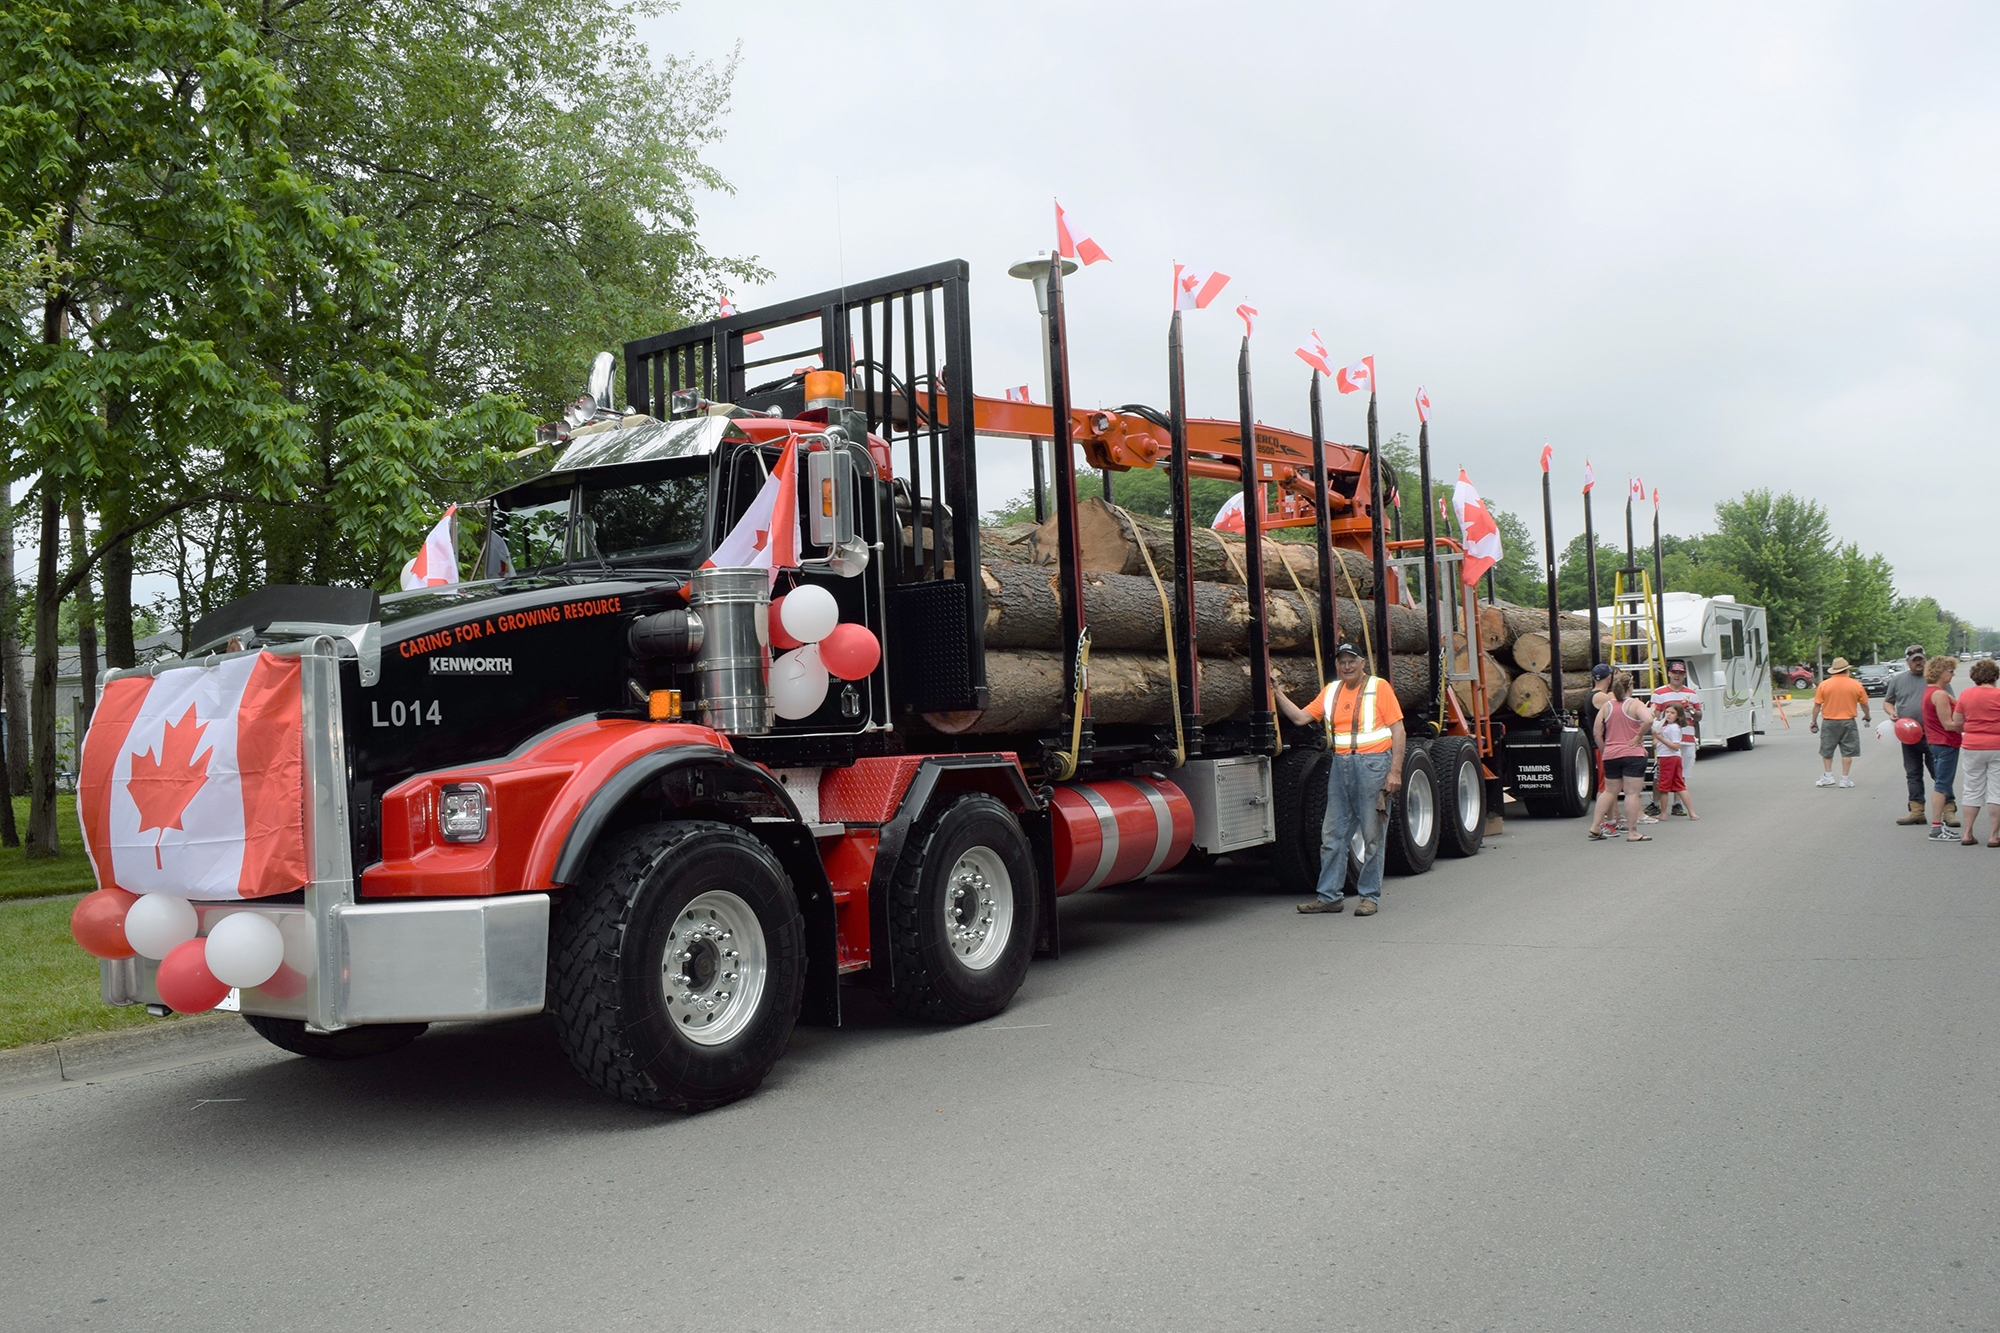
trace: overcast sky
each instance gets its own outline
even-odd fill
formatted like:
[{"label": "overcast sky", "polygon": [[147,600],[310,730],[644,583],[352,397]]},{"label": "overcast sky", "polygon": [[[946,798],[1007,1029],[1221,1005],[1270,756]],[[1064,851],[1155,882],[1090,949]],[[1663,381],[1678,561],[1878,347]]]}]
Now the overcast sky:
[{"label": "overcast sky", "polygon": [[[1579,474],[1588,454],[1610,505],[1635,471],[1661,490],[1667,532],[1707,531],[1716,502],[1750,487],[1793,489],[1826,505],[1836,534],[1887,555],[1904,592],[1930,595],[1985,626],[2000,623],[1989,531],[1996,489],[1994,334],[2000,107],[2000,11],[1972,5],[1725,5],[1631,6],[772,3],[768,0],[690,0],[645,28],[656,50],[741,60],[724,140],[708,154],[737,192],[702,199],[702,236],[713,251],[753,256],[776,275],[766,288],[735,293],[741,309],[952,257],[972,264],[975,378],[981,393],[1041,380],[1031,294],[1005,267],[1050,244],[1053,196],[1112,254],[1071,281],[1072,363],[1079,403],[1164,402],[1167,293],[1175,260],[1230,272],[1229,299],[1190,319],[1190,412],[1233,417],[1238,299],[1262,310],[1253,347],[1260,418],[1304,429],[1307,372],[1291,351],[1315,327],[1338,359],[1376,356],[1385,436],[1416,427],[1411,395],[1423,383],[1433,399],[1433,461],[1539,525],[1538,448],[1555,445],[1559,543],[1580,529]],[[981,457],[984,505],[1024,488],[1027,467],[994,445]],[[1332,437],[1364,444],[1365,402],[1356,395],[1329,404]]]}]

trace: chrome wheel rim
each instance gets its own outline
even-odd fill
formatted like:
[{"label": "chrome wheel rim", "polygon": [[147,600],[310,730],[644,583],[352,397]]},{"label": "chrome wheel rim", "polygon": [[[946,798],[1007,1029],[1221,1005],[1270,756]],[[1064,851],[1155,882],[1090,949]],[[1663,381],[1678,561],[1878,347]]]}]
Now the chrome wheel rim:
[{"label": "chrome wheel rim", "polygon": [[962,966],[975,971],[987,969],[1000,958],[1011,935],[1014,907],[1011,877],[999,853],[988,847],[980,846],[967,849],[953,865],[946,879],[941,907],[943,934],[948,947]]},{"label": "chrome wheel rim", "polygon": [[723,889],[700,894],[683,908],[670,928],[661,970],[662,991],[673,1026],[689,1040],[702,1045],[720,1045],[739,1035],[755,1018],[768,977],[769,963],[765,937],[755,912],[743,898]]},{"label": "chrome wheel rim", "polygon": [[1480,779],[1477,765],[1466,759],[1459,764],[1456,786],[1457,805],[1461,828],[1469,834],[1479,828],[1481,798]]},{"label": "chrome wheel rim", "polygon": [[1436,817],[1435,793],[1429,775],[1419,769],[1408,773],[1404,788],[1404,820],[1412,846],[1420,848],[1431,845]]},{"label": "chrome wheel rim", "polygon": [[1577,798],[1581,801],[1587,801],[1591,793],[1592,769],[1585,754],[1578,753],[1578,761],[1574,766],[1574,784]]}]

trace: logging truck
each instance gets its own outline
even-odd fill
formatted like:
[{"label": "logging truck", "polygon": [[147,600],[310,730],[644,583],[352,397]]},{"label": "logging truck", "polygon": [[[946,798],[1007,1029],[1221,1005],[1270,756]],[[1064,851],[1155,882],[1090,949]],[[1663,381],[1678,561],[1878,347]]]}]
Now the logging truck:
[{"label": "logging truck", "polygon": [[[1072,409],[1059,269],[1050,273],[1051,405],[974,394],[966,264],[957,260],[627,343],[621,397],[607,356],[580,411],[549,431],[553,466],[469,509],[485,523],[476,567],[466,582],[409,592],[270,586],[199,621],[183,658],[107,675],[81,800],[104,901],[77,936],[100,955],[106,1001],[157,1006],[246,964],[252,929],[229,928],[228,957],[179,953],[249,912],[278,925],[283,957],[269,981],[235,985],[223,1002],[283,1049],[332,1059],[393,1049],[435,1022],[549,1013],[568,1059],[599,1090],[638,1104],[699,1111],[749,1094],[781,1056],[795,1023],[838,1024],[845,989],[869,985],[909,1016],[965,1024],[1001,1013],[1035,958],[1061,955],[1059,898],[1218,858],[1257,856],[1300,893],[1317,880],[1325,774],[1320,734],[1281,726],[1271,712],[1269,667],[1301,698],[1329,681],[1335,643],[1362,642],[1402,702],[1412,737],[1386,835],[1388,868],[1409,875],[1476,852],[1509,791],[1535,815],[1578,816],[1594,794],[1555,619],[1480,605],[1427,512],[1421,540],[1388,536],[1372,404],[1368,448],[1341,445],[1309,436],[1254,423],[1246,358],[1237,420],[1186,417],[1175,322],[1166,408]],[[245,809],[275,800],[297,833],[253,812],[220,879],[139,776],[197,763],[185,728],[215,722],[207,675],[256,661],[232,700],[265,699],[286,733],[244,720],[205,777],[234,772]],[[976,451],[1055,441],[1053,513],[1031,530],[981,530]],[[715,567],[710,558],[783,465],[791,469],[800,545],[789,568]],[[798,684],[807,654],[772,601],[804,590],[876,642],[879,660]],[[1075,494],[1077,454],[1107,474],[1163,466],[1177,498],[1164,522]],[[1239,479],[1254,498],[1247,537],[1194,528],[1186,501],[1193,476]],[[1495,665],[1494,647],[1540,633],[1544,684],[1517,692],[1523,669]],[[135,893],[186,900],[181,918]]]}]

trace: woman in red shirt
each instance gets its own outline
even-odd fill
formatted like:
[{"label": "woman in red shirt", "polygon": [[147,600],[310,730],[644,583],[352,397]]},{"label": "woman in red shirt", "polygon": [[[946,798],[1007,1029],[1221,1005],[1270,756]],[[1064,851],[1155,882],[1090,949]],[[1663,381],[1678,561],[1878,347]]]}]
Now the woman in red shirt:
[{"label": "woman in red shirt", "polygon": [[1945,725],[1946,720],[1954,716],[1954,698],[1948,686],[1958,667],[1957,658],[1946,656],[1930,660],[1925,671],[1926,684],[1920,709],[1933,770],[1934,788],[1930,798],[1931,829],[1930,840],[1951,841],[1954,837],[1942,820],[1950,800],[1962,742],[1961,733]]},{"label": "woman in red shirt", "polygon": [[1951,716],[1944,725],[1961,737],[1960,764],[1965,778],[1961,802],[1962,845],[1975,846],[1974,825],[1980,806],[1988,806],[1989,847],[2000,847],[2000,812],[1989,807],[2000,804],[2000,687],[2000,665],[1988,658],[1973,662],[1970,673],[1973,684],[1955,699]]}]

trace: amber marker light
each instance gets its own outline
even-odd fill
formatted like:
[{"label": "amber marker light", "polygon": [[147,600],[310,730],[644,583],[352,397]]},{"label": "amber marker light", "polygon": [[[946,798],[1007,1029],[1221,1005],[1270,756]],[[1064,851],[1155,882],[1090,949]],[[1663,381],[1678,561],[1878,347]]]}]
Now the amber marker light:
[{"label": "amber marker light", "polygon": [[654,721],[678,721],[681,717],[681,692],[676,689],[651,690],[648,697],[648,710],[649,718]]},{"label": "amber marker light", "polygon": [[846,396],[845,376],[841,372],[825,370],[806,371],[804,386],[804,394],[807,410],[828,408],[844,405]]}]

